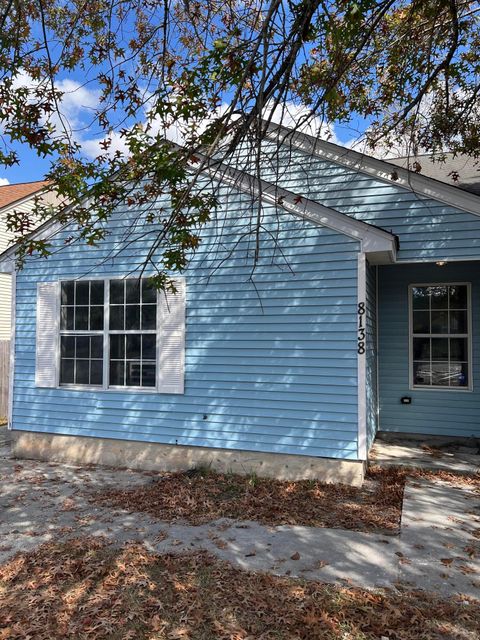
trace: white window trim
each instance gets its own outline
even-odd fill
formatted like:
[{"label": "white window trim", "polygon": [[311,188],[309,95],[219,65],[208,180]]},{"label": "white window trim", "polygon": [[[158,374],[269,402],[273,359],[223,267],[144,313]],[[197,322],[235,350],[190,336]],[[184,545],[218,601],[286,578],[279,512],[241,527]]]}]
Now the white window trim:
[{"label": "white window trim", "polygon": [[[135,276],[117,277],[96,277],[83,278],[62,278],[59,282],[59,296],[62,282],[79,281],[104,281],[104,329],[100,331],[61,331],[59,321],[57,340],[56,367],[56,388],[60,390],[79,391],[97,391],[117,393],[133,392],[138,393],[157,394],[161,393],[159,388],[160,356],[160,339],[161,325],[159,321],[160,309],[160,292],[157,291],[156,301],[157,309],[157,324],[156,329],[143,332],[134,330],[124,331],[110,331],[109,327],[110,297],[110,281],[133,279],[139,279]],[[110,359],[109,338],[112,333],[128,333],[132,334],[145,333],[155,334],[157,336],[156,343],[156,385],[152,387],[126,386],[109,386],[109,367]],[[89,385],[72,383],[60,384],[61,335],[103,335],[103,347],[104,351],[103,368],[103,385]],[[142,278],[148,278],[149,274],[144,274]]]},{"label": "white window trim", "polygon": [[[474,388],[473,381],[473,365],[472,361],[473,355],[472,322],[472,305],[471,282],[450,282],[438,281],[440,282],[416,283],[408,284],[408,302],[409,324],[409,352],[408,356],[409,376],[409,389],[412,391],[430,391],[457,392],[464,393],[473,392]],[[469,384],[465,387],[461,387],[422,385],[415,385],[413,378],[413,300],[412,289],[418,287],[434,287],[437,286],[467,286],[467,339],[468,361],[468,378]],[[438,334],[438,337],[445,337],[445,334]]]}]

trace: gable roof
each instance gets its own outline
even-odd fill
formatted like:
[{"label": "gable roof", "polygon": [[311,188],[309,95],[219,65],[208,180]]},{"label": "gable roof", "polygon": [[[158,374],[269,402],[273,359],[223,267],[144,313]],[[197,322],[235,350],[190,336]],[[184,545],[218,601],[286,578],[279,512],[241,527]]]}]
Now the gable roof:
[{"label": "gable roof", "polygon": [[468,191],[480,196],[480,160],[464,154],[456,154],[452,152],[446,152],[441,160],[430,154],[420,154],[387,159],[388,163],[415,171],[415,164],[418,164],[420,174],[448,184],[458,189]]},{"label": "gable roof", "polygon": [[203,170],[219,182],[227,184],[268,204],[279,207],[297,217],[305,219],[338,232],[360,242],[362,252],[369,253],[372,264],[378,262],[394,262],[398,245],[398,239],[394,234],[368,223],[358,220],[306,197],[232,167],[197,154],[206,164]]},{"label": "gable roof", "polygon": [[[231,186],[268,204],[280,207],[285,211],[299,217],[336,231],[361,243],[361,251],[369,253],[371,264],[395,261],[398,244],[398,238],[393,234],[371,224],[357,220],[333,209],[300,195],[212,159],[197,152],[196,159],[202,162],[201,173],[205,173],[218,182]],[[62,225],[55,219],[48,220],[28,236],[32,238],[39,238],[49,231],[51,235],[62,229]],[[13,271],[14,254],[19,243],[15,243],[0,255],[0,270],[8,267],[8,271]]]},{"label": "gable roof", "polygon": [[328,141],[321,140],[313,136],[293,130],[275,123],[265,123],[267,130],[266,134],[269,139],[283,143],[288,141],[296,148],[310,155],[318,156],[324,160],[340,165],[370,176],[388,184],[397,186],[413,192],[419,196],[436,200],[476,215],[480,215],[480,196],[460,189],[457,187],[399,166],[394,166],[388,161],[378,159]]},{"label": "gable roof", "polygon": [[0,209],[12,205],[17,202],[37,193],[49,185],[51,183],[45,179],[41,181],[36,181],[0,186]]}]

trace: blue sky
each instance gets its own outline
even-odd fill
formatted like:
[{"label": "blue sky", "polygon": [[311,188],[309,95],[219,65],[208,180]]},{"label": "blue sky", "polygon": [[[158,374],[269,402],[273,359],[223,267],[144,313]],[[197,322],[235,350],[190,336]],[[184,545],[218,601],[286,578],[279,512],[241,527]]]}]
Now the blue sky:
[{"label": "blue sky", "polygon": [[[101,139],[99,130],[92,130],[91,123],[95,108],[98,104],[99,92],[94,84],[83,85],[73,77],[66,77],[58,81],[58,86],[64,93],[61,108],[63,117],[71,124],[73,138],[81,143],[86,156],[91,159],[101,152],[98,144]],[[43,179],[50,167],[53,158],[47,157],[40,157],[26,145],[15,143],[14,148],[19,156],[19,164],[8,168],[0,167],[0,184],[35,181]],[[332,141],[349,147],[359,136],[359,132],[365,129],[365,123],[357,121],[345,126],[333,125],[328,128],[324,127],[322,137],[327,136]],[[287,126],[296,120],[300,113],[306,112],[290,104],[287,109],[287,114],[274,114],[273,119],[277,122],[284,118],[283,123]],[[124,148],[118,136],[114,137],[113,148]],[[24,78],[19,81],[28,84],[31,80]],[[139,118],[145,117],[143,112]],[[313,127],[311,132],[317,130]]]}]

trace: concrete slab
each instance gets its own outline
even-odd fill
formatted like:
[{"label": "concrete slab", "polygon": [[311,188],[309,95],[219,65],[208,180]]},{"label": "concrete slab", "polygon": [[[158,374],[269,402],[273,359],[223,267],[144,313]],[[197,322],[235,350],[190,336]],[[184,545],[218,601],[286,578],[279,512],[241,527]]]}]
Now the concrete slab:
[{"label": "concrete slab", "polygon": [[405,493],[402,534],[398,537],[334,529],[293,526],[268,527],[254,522],[241,522],[223,519],[199,526],[158,521],[144,514],[94,504],[88,500],[92,491],[111,487],[128,488],[152,482],[152,473],[19,460],[5,457],[0,459],[0,564],[19,551],[28,551],[49,540],[93,535],[104,536],[117,546],[129,541],[142,541],[151,551],[180,553],[195,549],[204,549],[243,568],[368,588],[393,586],[399,582],[449,595],[461,593],[480,598],[479,577],[480,508],[478,496],[472,491],[439,483],[415,482],[408,485]]},{"label": "concrete slab", "polygon": [[414,585],[420,588],[446,594],[460,593],[479,598],[480,594],[480,494],[465,487],[453,487],[450,483],[422,481],[408,483],[405,490],[400,537],[402,557],[400,563],[400,580]]},{"label": "concrete slab", "polygon": [[422,440],[399,439],[386,441],[377,439],[370,453],[370,462],[380,466],[400,466],[431,470],[442,470],[473,475],[480,472],[480,453],[477,445],[473,444],[468,445],[457,443],[441,444],[427,438]]}]

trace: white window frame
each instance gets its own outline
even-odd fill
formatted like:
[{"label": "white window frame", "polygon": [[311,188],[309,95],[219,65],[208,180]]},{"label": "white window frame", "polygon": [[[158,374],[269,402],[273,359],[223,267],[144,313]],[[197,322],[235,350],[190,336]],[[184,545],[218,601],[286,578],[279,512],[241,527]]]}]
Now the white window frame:
[{"label": "white window frame", "polygon": [[[56,365],[57,371],[57,389],[92,391],[98,390],[115,392],[159,393],[158,384],[160,361],[160,335],[161,331],[160,304],[160,292],[156,291],[156,328],[151,330],[110,330],[110,281],[139,280],[134,276],[126,277],[89,277],[80,279],[70,278],[65,278],[59,281],[59,295],[61,295],[61,286],[63,282],[96,281],[104,281],[104,326],[102,331],[89,331],[61,330],[59,321],[58,330],[57,361]],[[110,335],[119,334],[126,334],[137,335],[143,333],[156,335],[156,355],[155,360],[156,384],[150,387],[142,386],[131,386],[109,385],[110,351]],[[103,385],[97,385],[69,383],[60,383],[61,361],[61,335],[103,335]],[[141,277],[147,280],[148,274]],[[58,308],[60,309],[60,302]]]},{"label": "white window frame", "polygon": [[[433,391],[456,392],[466,393],[473,391],[473,371],[472,358],[473,354],[472,343],[472,305],[471,282],[442,282],[415,283],[409,284],[408,289],[409,332],[409,389],[413,391]],[[435,334],[434,337],[442,338],[463,337],[467,337],[468,371],[468,386],[461,387],[457,386],[425,385],[418,385],[414,384],[413,364],[413,341],[414,337],[422,337],[422,334],[413,334],[413,289],[420,287],[438,287],[440,286],[467,286],[467,334]],[[432,337],[433,333],[428,335]]]}]

